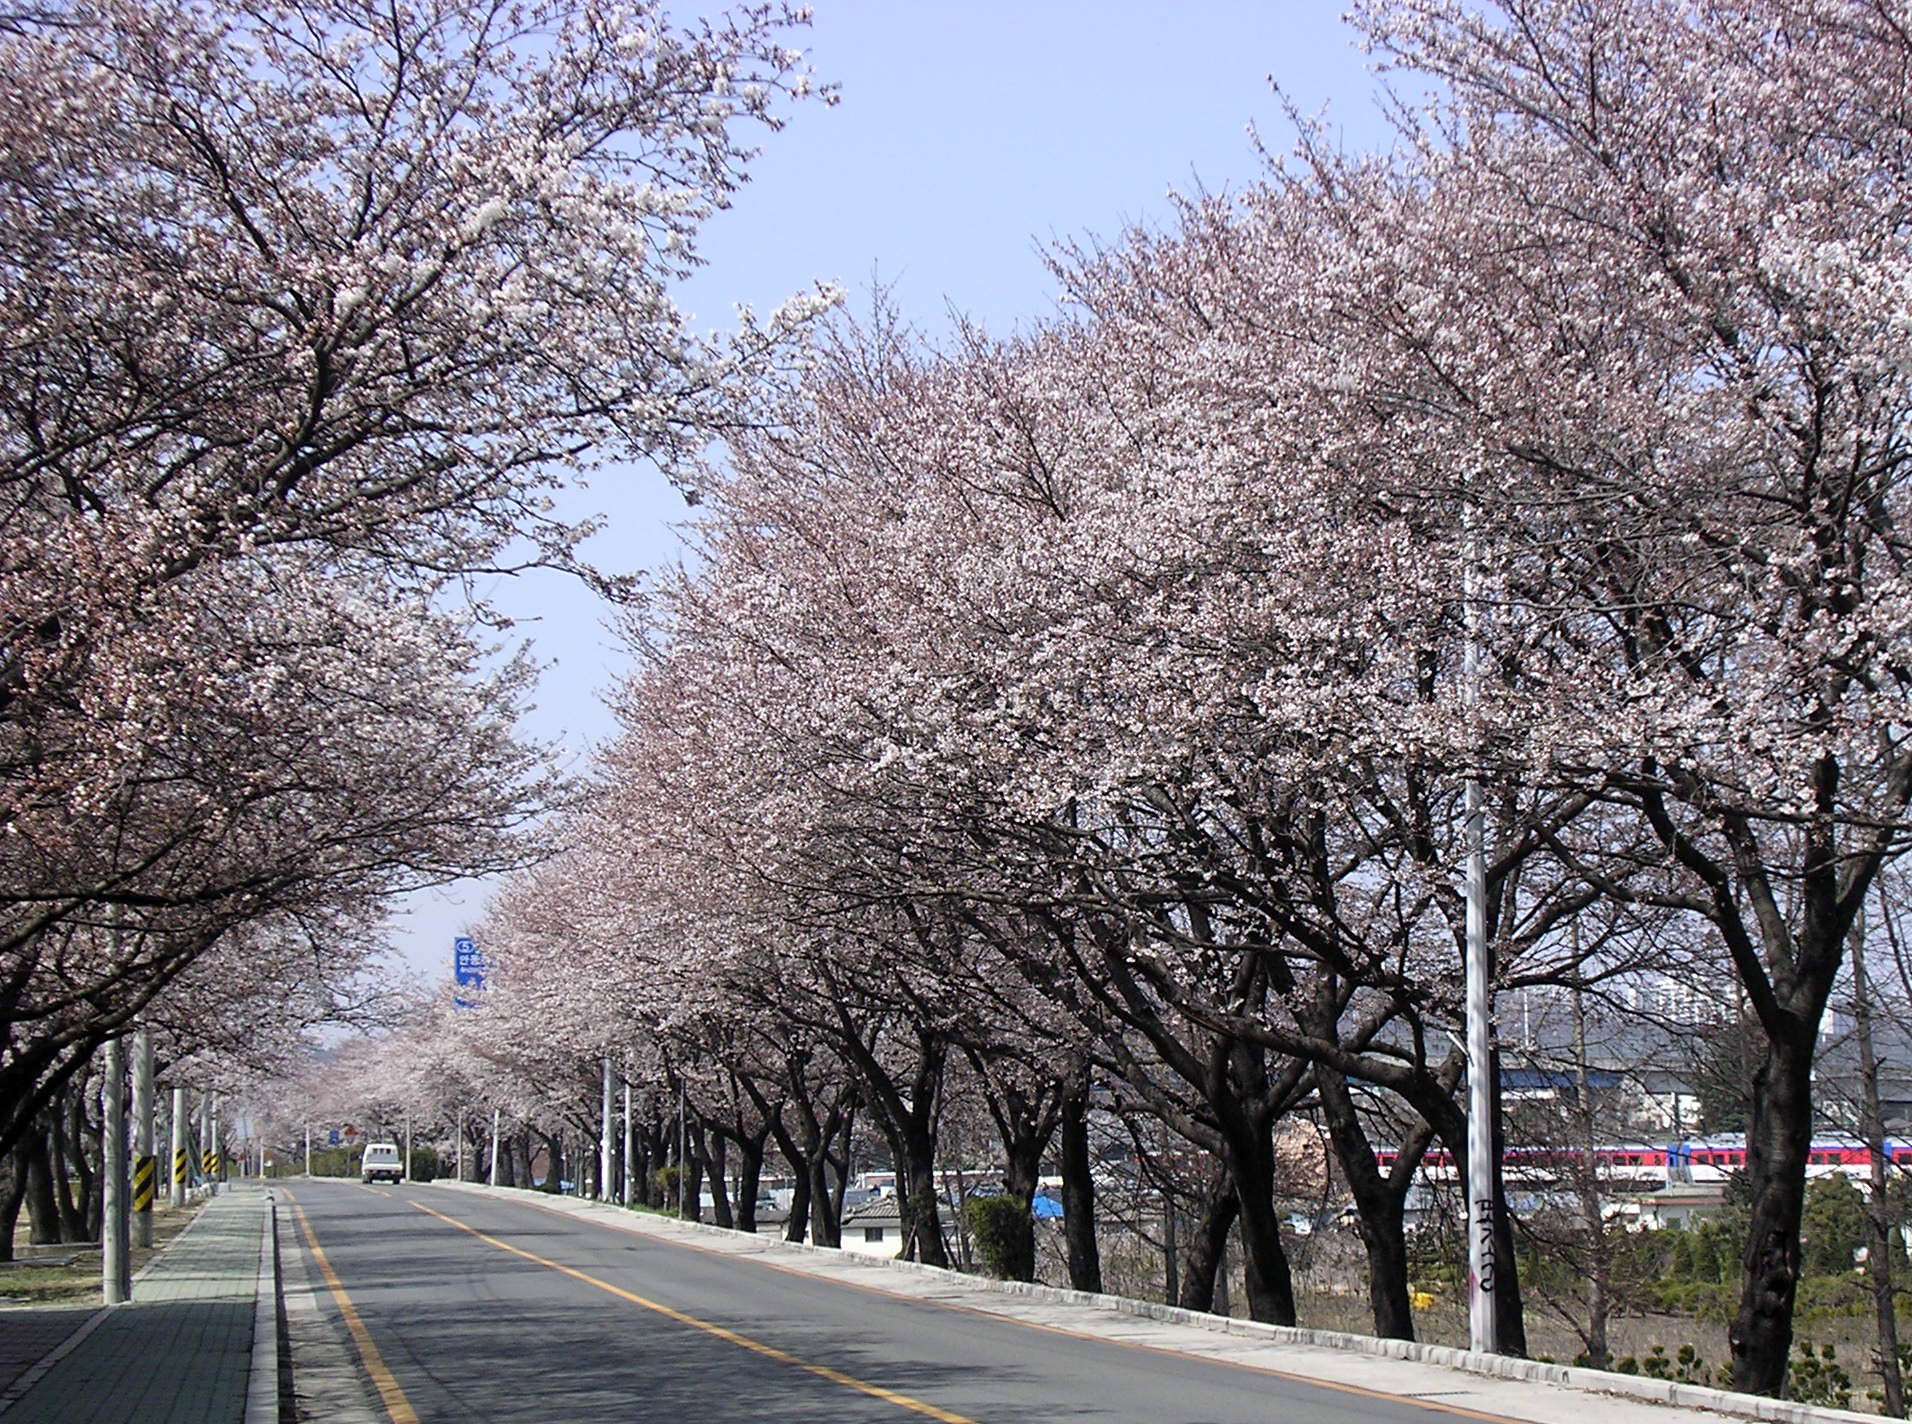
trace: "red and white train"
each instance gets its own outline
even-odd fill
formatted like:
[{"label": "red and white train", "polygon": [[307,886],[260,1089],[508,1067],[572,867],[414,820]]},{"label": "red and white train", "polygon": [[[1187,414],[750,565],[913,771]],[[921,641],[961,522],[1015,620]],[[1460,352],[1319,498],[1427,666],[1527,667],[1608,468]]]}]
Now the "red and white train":
[{"label": "red and white train", "polygon": [[[1628,1179],[1642,1184],[1667,1182],[1720,1183],[1746,1166],[1747,1149],[1744,1137],[1719,1135],[1659,1143],[1642,1142],[1597,1144],[1591,1154],[1601,1176],[1611,1179]],[[1503,1173],[1508,1179],[1535,1182],[1558,1181],[1579,1171],[1587,1150],[1559,1145],[1555,1147],[1508,1147],[1503,1154]],[[1807,1169],[1808,1178],[1842,1175],[1858,1179],[1869,1177],[1872,1157],[1867,1146],[1854,1138],[1816,1138],[1810,1146]],[[1447,1150],[1436,1145],[1423,1156],[1422,1171],[1435,1180],[1452,1180],[1457,1174],[1456,1162]],[[1912,1170],[1912,1143],[1885,1142],[1884,1156],[1889,1169]],[[1384,1170],[1391,1168],[1398,1156],[1393,1148],[1381,1148],[1375,1156]]]}]

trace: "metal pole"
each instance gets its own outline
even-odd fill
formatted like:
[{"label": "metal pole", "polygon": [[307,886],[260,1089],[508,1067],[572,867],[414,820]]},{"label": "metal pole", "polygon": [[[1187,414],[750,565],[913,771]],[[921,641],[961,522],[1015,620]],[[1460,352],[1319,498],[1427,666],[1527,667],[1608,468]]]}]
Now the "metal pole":
[{"label": "metal pole", "polygon": [[495,1188],[498,1184],[498,1169],[501,1116],[500,1108],[494,1107],[490,1148],[488,1185]]},{"label": "metal pole", "polygon": [[411,1174],[413,1143],[412,1121],[408,1109],[404,1118],[404,1162],[402,1172],[402,1180],[408,1182],[412,1179]]},{"label": "metal pole", "polygon": [[689,1180],[687,1165],[687,1095],[685,1082],[680,1077],[680,1117],[678,1179],[679,1216],[681,1220],[687,1218],[686,1190]]},{"label": "metal pole", "polygon": [[184,1087],[175,1087],[172,1092],[171,1129],[172,1179],[170,1200],[173,1207],[179,1208],[185,1205],[187,1185],[190,1177],[190,1153],[188,1139],[188,1113],[186,1105],[186,1093]]},{"label": "metal pole", "polygon": [[[1468,1106],[1469,1314],[1471,1350],[1480,1353],[1499,1353],[1494,1291],[1496,1287],[1495,1232],[1496,1217],[1492,1073],[1491,994],[1488,938],[1484,799],[1478,768],[1471,769],[1465,786],[1466,838],[1465,899],[1465,984]],[[1472,535],[1468,529],[1464,554],[1464,605],[1463,694],[1470,721],[1477,719],[1480,685],[1479,612],[1476,596]]]},{"label": "metal pole", "polygon": [[596,1194],[598,1201],[612,1201],[613,1119],[613,1082],[611,1058],[607,1055],[601,1059],[601,1110],[598,1190]]},{"label": "metal pole", "polygon": [[308,1179],[312,1174],[312,1146],[311,1127],[309,1121],[304,1124],[304,1174]]},{"label": "metal pole", "polygon": [[632,1117],[632,1087],[627,1078],[623,1083],[623,1128],[622,1187],[621,1196],[622,1204],[628,1207],[634,1203],[634,1178],[632,1165],[634,1154],[634,1131]]},{"label": "metal pole", "polygon": [[102,1234],[102,1280],[103,1302],[111,1306],[131,1299],[131,1280],[128,1200],[124,1044],[117,1036],[106,1044],[104,1071],[104,1119],[102,1139],[103,1211]]},{"label": "metal pole", "polygon": [[156,1187],[154,1076],[155,1062],[154,1048],[150,1028],[140,1027],[135,1036],[133,1095],[133,1111],[136,1148],[133,1175],[133,1244],[148,1249],[153,1243],[153,1206]]},{"label": "metal pole", "polygon": [[206,1170],[212,1195],[217,1195],[218,1186],[224,1177],[224,1164],[223,1143],[221,1135],[221,1123],[216,1095],[209,1095],[209,1126],[206,1146],[207,1156]]}]

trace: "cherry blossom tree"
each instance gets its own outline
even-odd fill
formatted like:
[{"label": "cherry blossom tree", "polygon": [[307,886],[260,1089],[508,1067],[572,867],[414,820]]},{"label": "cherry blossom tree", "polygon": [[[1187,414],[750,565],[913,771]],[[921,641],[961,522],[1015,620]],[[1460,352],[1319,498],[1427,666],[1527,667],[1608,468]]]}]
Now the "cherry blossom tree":
[{"label": "cherry blossom tree", "polygon": [[696,229],[743,181],[749,129],[774,129],[811,80],[787,37],[802,15],[769,5],[680,26],[652,6],[440,4],[400,11],[320,0],[288,5],[57,5],[10,16],[0,28],[5,176],[0,182],[0,479],[10,493],[0,531],[0,800],[8,835],[0,863],[0,1017],[6,1028],[0,1146],[42,1093],[222,937],[260,921],[362,923],[369,906],[401,890],[520,862],[504,837],[550,789],[508,730],[526,670],[485,673],[461,579],[539,561],[572,567],[582,533],[552,518],[550,491],[609,460],[650,459],[671,467],[750,406],[753,383],[775,374],[789,335],[830,298],[822,292],[714,341],[689,337],[666,289],[696,263]]}]

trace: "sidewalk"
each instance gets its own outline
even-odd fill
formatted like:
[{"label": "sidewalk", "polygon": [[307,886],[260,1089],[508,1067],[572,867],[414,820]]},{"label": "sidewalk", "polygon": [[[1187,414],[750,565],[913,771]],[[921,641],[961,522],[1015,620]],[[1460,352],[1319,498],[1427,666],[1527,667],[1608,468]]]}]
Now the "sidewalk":
[{"label": "sidewalk", "polygon": [[133,1303],[98,1310],[0,1397],[0,1417],[7,1424],[151,1424],[270,1424],[278,1419],[278,1343],[272,1195],[254,1185],[236,1183],[207,1204],[193,1224],[153,1261],[135,1284]]}]

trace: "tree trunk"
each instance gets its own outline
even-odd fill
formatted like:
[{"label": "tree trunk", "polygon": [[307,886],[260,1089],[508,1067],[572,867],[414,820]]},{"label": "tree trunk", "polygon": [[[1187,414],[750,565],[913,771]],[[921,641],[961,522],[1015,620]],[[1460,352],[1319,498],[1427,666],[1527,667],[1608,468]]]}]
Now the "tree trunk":
[{"label": "tree trunk", "polygon": [[780,1113],[769,1121],[770,1134],[794,1177],[793,1191],[782,1239],[798,1244],[805,1240],[809,1225],[811,1184],[807,1157],[796,1138],[784,1124]]},{"label": "tree trunk", "polygon": [[1212,1312],[1215,1307],[1217,1275],[1225,1256],[1227,1240],[1238,1214],[1239,1206],[1233,1187],[1225,1172],[1217,1173],[1217,1184],[1204,1204],[1201,1218],[1187,1245],[1181,1260],[1181,1291],[1178,1303],[1182,1308],[1199,1312]]},{"label": "tree trunk", "polygon": [[1275,1206],[1272,1144],[1265,1162],[1255,1162],[1246,1180],[1237,1175],[1237,1197],[1240,1204],[1239,1225],[1245,1261],[1245,1274],[1250,1320],[1292,1327],[1297,1322],[1291,1270],[1279,1232],[1279,1218]]},{"label": "tree trunk", "polygon": [[1357,1210],[1359,1231],[1367,1257],[1370,1305],[1376,1337],[1409,1340],[1415,1339],[1404,1225],[1405,1197],[1413,1179],[1410,1173],[1399,1187],[1380,1172],[1373,1148],[1362,1125],[1346,1077],[1324,1067],[1316,1069],[1315,1080],[1331,1143]]},{"label": "tree trunk", "polygon": [[24,1155],[27,1211],[29,1215],[29,1242],[36,1245],[55,1244],[62,1240],[62,1223],[55,1194],[54,1177],[47,1132],[42,1127],[19,1138],[18,1150]]},{"label": "tree trunk", "polygon": [[820,1144],[806,1159],[811,1237],[813,1245],[835,1248],[841,1245],[841,1214],[836,1210],[829,1179],[829,1162],[827,1153]]},{"label": "tree trunk", "polygon": [[14,1238],[18,1215],[25,1196],[28,1172],[27,1155],[19,1146],[6,1157],[7,1170],[4,1180],[0,1182],[0,1261],[11,1262],[14,1258]]},{"label": "tree trunk", "polygon": [[728,1142],[724,1135],[716,1131],[700,1132],[708,1163],[713,1207],[713,1220],[715,1225],[727,1231],[735,1228],[735,1220],[730,1202],[727,1164]]},{"label": "tree trunk", "polygon": [[1496,1206],[1494,1259],[1496,1280],[1493,1295],[1500,1354],[1523,1357],[1527,1355],[1524,1312],[1511,1215],[1508,1209],[1504,1171],[1505,1149],[1499,1049],[1491,1054],[1493,1076],[1493,1180]]},{"label": "tree trunk", "polygon": [[934,1170],[934,1139],[928,1132],[915,1130],[914,1124],[904,1123],[898,1135],[902,1151],[898,1174],[899,1205],[906,1239],[912,1246],[912,1258],[926,1265],[947,1268],[949,1264],[943,1233]]},{"label": "tree trunk", "polygon": [[1163,1213],[1164,1298],[1166,1304],[1175,1305],[1182,1301],[1182,1293],[1178,1237],[1178,1212],[1173,1198],[1165,1189],[1162,1193]]},{"label": "tree trunk", "polygon": [[1012,1268],[1007,1278],[1030,1282],[1034,1280],[1035,1254],[1035,1233],[1033,1213],[1033,1199],[1039,1185],[1041,1155],[1046,1144],[1033,1134],[1018,1134],[1014,1141],[1005,1143],[1005,1189],[1008,1196],[1022,1204],[1025,1209],[1019,1223],[1017,1243],[1007,1258]]},{"label": "tree trunk", "polygon": [[807,1170],[800,1170],[795,1175],[790,1206],[783,1238],[790,1242],[803,1242],[807,1236],[809,1224],[809,1210],[811,1187]]},{"label": "tree trunk", "polygon": [[757,1230],[756,1210],[761,1184],[766,1128],[753,1137],[743,1137],[738,1143],[741,1157],[735,1227],[739,1232],[755,1234]]},{"label": "tree trunk", "polygon": [[1095,1198],[1087,1124],[1088,1093],[1085,1085],[1071,1092],[1062,1106],[1061,1133],[1061,1158],[1063,1225],[1071,1289],[1101,1294],[1103,1287],[1095,1218]]},{"label": "tree trunk", "polygon": [[[62,1241],[76,1243],[92,1240],[87,1232],[86,1199],[91,1177],[91,1166],[86,1162],[83,1144],[76,1155],[69,1140],[73,1122],[69,1103],[62,1102],[55,1107],[50,1156]],[[73,1191],[73,1177],[77,1168],[81,1170],[81,1191],[77,1201]]]},{"label": "tree trunk", "polygon": [[698,1133],[687,1129],[684,1138],[685,1158],[680,1164],[678,1206],[680,1215],[684,1220],[702,1221],[702,1198],[705,1163],[699,1150]]},{"label": "tree trunk", "polygon": [[1739,1312],[1728,1334],[1734,1390],[1776,1396],[1784,1385],[1793,1336],[1793,1308],[1801,1264],[1799,1239],[1811,1129],[1811,1091],[1812,1034],[1802,1035],[1803,1041],[1773,1033],[1769,1027],[1767,1053],[1754,1077],[1754,1113],[1748,1129],[1746,1177],[1753,1201],[1744,1262],[1746,1272]]}]

